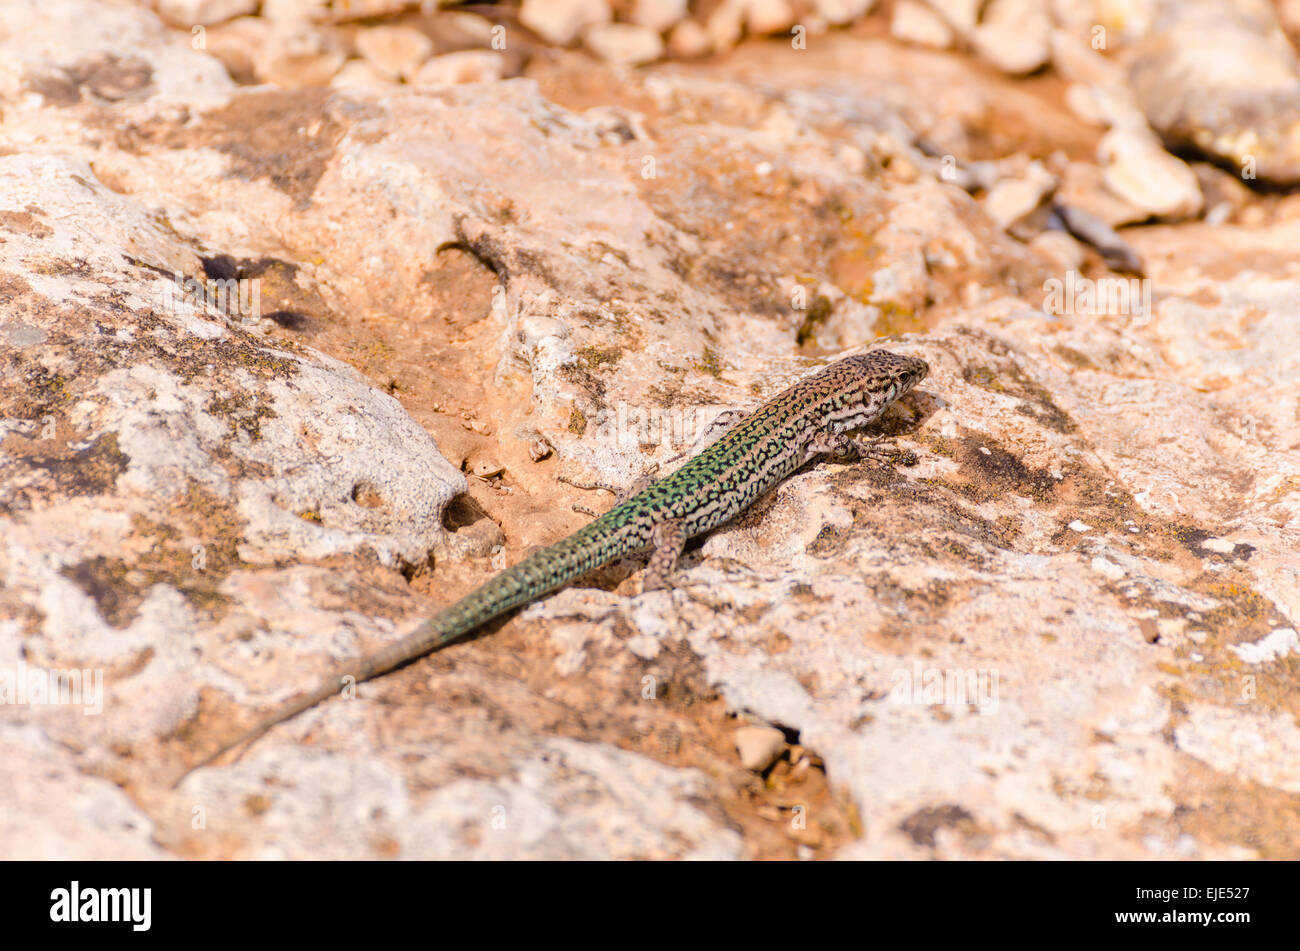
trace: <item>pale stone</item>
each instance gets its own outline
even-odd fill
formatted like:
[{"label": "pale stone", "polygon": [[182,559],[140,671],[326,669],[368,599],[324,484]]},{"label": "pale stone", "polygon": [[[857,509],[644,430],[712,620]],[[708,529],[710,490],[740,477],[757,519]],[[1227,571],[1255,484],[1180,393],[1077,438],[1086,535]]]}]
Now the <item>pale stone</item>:
[{"label": "pale stone", "polygon": [[260,17],[276,23],[291,24],[316,23],[324,22],[329,19],[329,0],[261,0]]},{"label": "pale stone", "polygon": [[971,42],[980,56],[1002,71],[1014,75],[1030,73],[1044,65],[1048,61],[1051,23],[1043,0],[993,0],[980,23],[971,34]]},{"label": "pale stone", "polygon": [[722,52],[729,50],[739,42],[743,34],[744,10],[740,0],[724,0],[721,4],[712,11],[705,25],[711,46],[715,51]]},{"label": "pale stone", "polygon": [[813,0],[813,8],[818,16],[826,22],[832,25],[838,26],[847,24],[864,16],[874,7],[875,0]]},{"label": "pale stone", "polygon": [[495,81],[503,77],[505,63],[503,54],[488,50],[465,50],[433,57],[420,68],[410,81],[417,85],[440,85]]},{"label": "pale stone", "polygon": [[[1067,232],[1058,230],[1048,230],[1035,235],[1029,242],[1030,247],[1051,261],[1058,273],[1081,269],[1085,260],[1085,251],[1083,246]],[[1080,524],[1076,521],[1071,527]]]},{"label": "pale stone", "polygon": [[998,182],[986,195],[983,202],[985,209],[1004,230],[1031,212],[1041,204],[1044,198],[1055,189],[1058,180],[1036,159],[1028,166],[1023,175]]},{"label": "pale stone", "polygon": [[1082,210],[1098,219],[1111,228],[1141,221],[1150,216],[1149,212],[1122,198],[1106,187],[1103,170],[1098,165],[1091,162],[1070,162],[1062,174],[1062,179],[1056,195],[1057,201]]},{"label": "pale stone", "polygon": [[433,52],[433,44],[427,35],[411,27],[395,26],[379,26],[365,30],[358,34],[355,41],[358,52],[376,69],[392,77],[401,77],[408,80]]},{"label": "pale stone", "polygon": [[253,83],[256,79],[255,64],[261,52],[269,41],[273,26],[261,17],[249,16],[207,29],[204,41],[205,50],[224,64],[233,79],[242,83]]},{"label": "pale stone", "polygon": [[580,37],[585,29],[593,25],[610,22],[613,15],[605,0],[524,0],[519,13],[520,22],[546,41],[559,45],[570,45]]},{"label": "pale stone", "polygon": [[795,13],[788,0],[745,0],[745,23],[749,35],[762,35],[789,32],[795,22]]},{"label": "pale stone", "polygon": [[624,65],[638,65],[651,62],[663,56],[664,44],[658,33],[632,24],[616,23],[606,23],[589,26],[584,35],[584,43],[591,52],[608,62]]},{"label": "pale stone", "polygon": [[901,0],[894,9],[890,27],[892,36],[903,41],[938,49],[945,49],[951,46],[954,38],[953,30],[943,18],[919,0]]},{"label": "pale stone", "polygon": [[435,21],[436,38],[439,46],[445,45],[445,39],[449,37],[455,41],[449,48],[454,49],[466,46],[475,45],[490,50],[494,28],[498,25],[483,16],[456,10],[442,10]]},{"label": "pale stone", "polygon": [[353,59],[347,61],[343,66],[330,80],[330,86],[337,88],[389,86],[394,85],[394,77],[379,70],[366,60],[360,59]]},{"label": "pale stone", "polygon": [[694,19],[686,19],[677,24],[672,30],[668,39],[668,50],[674,56],[680,58],[693,58],[706,55],[712,51],[713,47],[708,31]]},{"label": "pale stone", "polygon": [[929,6],[941,15],[945,22],[951,26],[959,35],[966,36],[972,32],[977,24],[980,10],[984,0],[927,0]]},{"label": "pale stone", "polygon": [[636,0],[629,20],[635,24],[662,34],[667,32],[686,17],[688,13],[687,0]]},{"label": "pale stone", "polygon": [[402,13],[412,5],[410,0],[330,0],[329,19],[338,22],[376,18]]},{"label": "pale stone", "polygon": [[1168,220],[1177,220],[1193,216],[1200,212],[1203,203],[1201,191],[1195,173],[1184,162],[1165,151],[1153,135],[1134,130],[1113,129],[1104,136],[1098,147],[1099,160],[1103,166],[1103,177],[1107,188],[1120,198],[1145,212],[1148,216]]},{"label": "pale stone", "polygon": [[258,80],[289,88],[327,84],[347,59],[345,54],[319,30],[306,26],[285,26],[274,29],[268,36],[265,44],[254,59],[254,70]]},{"label": "pale stone", "polygon": [[764,772],[779,758],[786,746],[785,735],[779,730],[772,727],[750,725],[741,727],[734,732],[733,738],[742,766],[754,772]]},{"label": "pale stone", "polygon": [[158,12],[165,20],[179,27],[186,28],[198,25],[208,26],[255,13],[258,6],[257,0],[159,0]]}]

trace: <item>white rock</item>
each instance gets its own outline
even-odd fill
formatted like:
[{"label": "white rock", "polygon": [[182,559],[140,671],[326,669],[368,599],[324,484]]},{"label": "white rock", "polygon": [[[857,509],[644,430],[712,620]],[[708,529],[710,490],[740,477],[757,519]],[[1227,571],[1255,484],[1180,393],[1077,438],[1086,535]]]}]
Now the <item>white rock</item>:
[{"label": "white rock", "polygon": [[638,65],[654,61],[662,57],[665,45],[658,33],[640,26],[622,23],[604,23],[590,26],[584,34],[584,43],[591,52],[608,62],[626,65]]},{"label": "white rock", "polygon": [[971,42],[981,57],[1002,71],[1014,75],[1029,73],[1043,66],[1048,60],[1050,53],[1049,39],[1051,28],[1051,21],[1042,0],[993,0],[980,23],[971,34]]},{"label": "white rock", "polygon": [[1055,189],[1058,180],[1036,159],[1026,169],[1024,174],[1016,178],[1001,181],[990,190],[983,202],[985,209],[1004,230],[1037,208],[1044,198]]},{"label": "white rock", "polygon": [[379,70],[366,60],[354,59],[346,62],[330,81],[330,85],[335,88],[389,86],[393,84],[393,77]]},{"label": "white rock", "polygon": [[256,78],[255,64],[261,52],[269,41],[273,26],[261,17],[249,16],[206,30],[205,46],[206,52],[220,60],[237,82],[254,82]]},{"label": "white rock", "polygon": [[288,88],[327,84],[344,64],[346,57],[321,31],[309,26],[287,26],[275,28],[271,31],[264,46],[254,58],[254,72],[259,80]]},{"label": "white rock", "polygon": [[863,16],[871,10],[876,0],[814,0],[814,9],[817,15],[831,25],[844,25]]},{"label": "white rock", "polygon": [[391,77],[410,78],[433,53],[433,42],[427,35],[411,27],[397,26],[378,26],[360,32],[355,40],[358,53],[375,68]]},{"label": "white rock", "polygon": [[706,22],[705,26],[712,48],[720,52],[731,49],[738,43],[743,33],[744,9],[739,0],[723,0],[723,3],[713,10]]},{"label": "white rock", "polygon": [[685,18],[688,12],[687,0],[636,0],[630,18],[632,23],[662,34],[666,32]]},{"label": "white rock", "polygon": [[1207,538],[1201,541],[1200,546],[1207,550],[1222,554],[1231,554],[1235,549],[1235,543],[1225,538]]},{"label": "white rock", "polygon": [[1185,721],[1173,731],[1177,747],[1223,773],[1236,776],[1291,793],[1300,793],[1300,731],[1291,715],[1248,707],[1225,707],[1197,704],[1191,707]]},{"label": "white rock", "polygon": [[748,32],[752,35],[761,35],[788,32],[795,23],[795,13],[788,0],[744,0],[745,21]]},{"label": "white rock", "polygon": [[323,22],[328,21],[329,0],[262,0],[260,12],[260,17],[278,23],[300,23]]},{"label": "white rock", "polygon": [[1123,71],[1119,65],[1091,47],[1086,38],[1065,30],[1057,28],[1050,31],[1049,40],[1053,65],[1060,74],[1068,80],[1096,85],[1124,86],[1125,81]]},{"label": "white rock", "polygon": [[762,772],[772,765],[785,749],[785,735],[774,727],[750,725],[737,729],[733,737],[741,763],[745,768],[755,772]]},{"label": "white rock", "polygon": [[1293,628],[1280,628],[1273,631],[1268,635],[1256,642],[1229,646],[1245,663],[1254,664],[1265,663],[1285,657],[1292,653],[1300,654],[1300,636]]},{"label": "white rock", "polygon": [[[1046,230],[1034,236],[1029,242],[1029,246],[1053,263],[1057,272],[1062,273],[1071,270],[1078,271],[1085,263],[1085,250],[1078,240],[1065,231],[1055,230]],[[1083,523],[1075,522],[1069,526],[1079,532],[1075,526]]]},{"label": "white rock", "polygon": [[901,0],[894,9],[891,24],[891,33],[895,38],[907,42],[939,49],[945,49],[951,46],[954,38],[953,30],[944,19],[930,8],[917,0]]},{"label": "white rock", "polygon": [[710,36],[703,26],[693,19],[686,19],[677,24],[671,31],[668,41],[668,49],[673,56],[683,58],[693,58],[708,54],[713,48]]},{"label": "white rock", "polygon": [[1103,179],[1108,189],[1125,201],[1154,217],[1169,220],[1182,219],[1198,215],[1204,202],[1195,173],[1182,161],[1166,152],[1152,134],[1130,129],[1111,129],[1098,145],[1099,160],[1103,166]]},{"label": "white rock", "polygon": [[224,22],[242,16],[253,14],[257,10],[258,0],[158,0],[158,13],[168,22],[180,27],[191,27],[195,25],[211,25]]},{"label": "white rock", "polygon": [[979,10],[984,0],[928,0],[928,5],[939,13],[948,24],[959,34],[965,36],[970,34],[974,29],[978,21]]},{"label": "white rock", "polygon": [[543,39],[557,45],[571,45],[589,26],[609,22],[612,18],[612,13],[605,0],[524,0],[519,15],[521,22]]},{"label": "white rock", "polygon": [[505,61],[501,53],[487,50],[465,50],[434,57],[421,67],[410,81],[418,85],[441,85],[495,81],[503,78]]}]

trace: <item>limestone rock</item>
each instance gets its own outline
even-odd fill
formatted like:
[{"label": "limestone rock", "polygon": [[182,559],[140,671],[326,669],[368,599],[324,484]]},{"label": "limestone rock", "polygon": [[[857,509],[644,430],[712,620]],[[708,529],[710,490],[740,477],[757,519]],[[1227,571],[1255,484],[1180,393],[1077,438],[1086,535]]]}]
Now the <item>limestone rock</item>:
[{"label": "limestone rock", "polygon": [[575,42],[589,26],[607,23],[613,18],[606,0],[524,0],[520,10],[520,21],[548,42],[560,45],[569,45]]},{"label": "limestone rock", "polygon": [[377,26],[361,31],[355,41],[358,52],[376,69],[391,78],[403,78],[409,81],[424,62],[433,54],[433,44],[427,35],[411,27],[393,26]]},{"label": "limestone rock", "polygon": [[941,16],[920,0],[900,0],[894,9],[890,24],[891,35],[900,40],[938,49],[946,49],[952,45],[954,38],[953,30]]},{"label": "limestone rock", "polygon": [[602,23],[588,27],[584,34],[584,43],[593,53],[608,62],[632,66],[648,63],[660,58],[664,51],[664,44],[658,33],[637,25],[620,23]]},{"label": "limestone rock", "polygon": [[489,82],[501,79],[504,74],[505,60],[501,53],[485,50],[466,50],[433,57],[420,68],[410,81],[417,85],[439,85],[475,82]]}]

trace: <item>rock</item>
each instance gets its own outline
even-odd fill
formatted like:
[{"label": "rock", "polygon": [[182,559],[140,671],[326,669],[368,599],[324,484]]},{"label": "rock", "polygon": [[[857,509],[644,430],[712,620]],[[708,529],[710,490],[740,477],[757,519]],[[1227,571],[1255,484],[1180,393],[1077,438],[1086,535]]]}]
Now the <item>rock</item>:
[{"label": "rock", "polygon": [[744,16],[747,32],[751,35],[762,35],[789,32],[795,22],[795,13],[788,0],[744,0]]},{"label": "rock", "polygon": [[322,23],[329,20],[330,0],[262,0],[260,7],[260,17],[279,24],[301,24]]},{"label": "rock", "polygon": [[685,19],[688,13],[687,0],[635,0],[629,22],[660,34],[667,33],[670,29]]},{"label": "rock", "polygon": [[1023,174],[1015,178],[1001,180],[986,195],[983,202],[985,209],[1004,231],[1040,206],[1043,202],[1056,189],[1057,179],[1040,161],[1035,160],[1028,165]]},{"label": "rock", "polygon": [[1150,211],[1125,200],[1107,188],[1101,167],[1091,162],[1069,162],[1063,173],[1056,197],[1058,201],[1087,213],[1113,228],[1146,220],[1150,215]]},{"label": "rock", "polygon": [[953,30],[944,18],[920,0],[900,0],[895,7],[890,25],[891,35],[902,41],[938,49],[946,49],[952,45],[954,38]]},{"label": "rock", "polygon": [[258,7],[258,0],[158,0],[158,13],[171,24],[187,29],[196,25],[208,26],[224,22],[239,17],[255,13]]},{"label": "rock", "polygon": [[403,13],[412,5],[410,0],[330,0],[329,19],[335,22],[341,22],[372,19]]},{"label": "rock", "polygon": [[240,19],[208,29],[204,40],[206,51],[223,63],[230,75],[236,82],[251,84],[257,80],[255,64],[269,39],[273,27],[262,17],[241,17]]},{"label": "rock", "polygon": [[1163,2],[1151,35],[1130,52],[1129,78],[1135,97],[1153,128],[1167,140],[1198,151],[1263,181],[1281,185],[1300,184],[1300,69],[1294,49],[1286,41],[1268,4],[1239,7],[1217,0],[1188,0],[1175,3]]},{"label": "rock", "polygon": [[1080,243],[1067,232],[1059,230],[1045,230],[1036,235],[1029,241],[1029,245],[1037,252],[1052,262],[1054,268],[1059,274],[1070,270],[1079,271],[1084,263],[1085,253]]},{"label": "rock", "polygon": [[443,8],[428,26],[435,43],[435,48],[440,50],[455,51],[466,49],[475,49],[499,52],[490,48],[496,23],[482,16],[463,11]]},{"label": "rock", "polygon": [[925,0],[928,6],[932,8],[941,15],[945,22],[951,26],[959,35],[969,36],[977,25],[979,12],[984,0]]},{"label": "rock", "polygon": [[1098,157],[1103,167],[1103,179],[1107,188],[1120,198],[1144,212],[1146,216],[1167,220],[1178,220],[1198,215],[1202,207],[1202,197],[1195,174],[1185,163],[1170,154],[1148,133],[1125,129],[1113,129],[1104,136],[1098,147]]},{"label": "rock", "polygon": [[1086,36],[1055,27],[1050,33],[1049,42],[1053,66],[1061,76],[1072,82],[1095,86],[1123,87],[1125,82],[1124,71],[1121,66],[1090,46]]},{"label": "rock", "polygon": [[671,31],[668,41],[668,50],[673,57],[688,59],[706,55],[712,51],[712,42],[706,29],[693,19],[685,19],[677,24]]},{"label": "rock", "polygon": [[1051,21],[1046,8],[1045,0],[992,0],[979,24],[970,35],[970,40],[976,51],[981,57],[1002,71],[1014,75],[1032,73],[1047,63],[1050,53],[1049,41],[1051,30]]},{"label": "rock", "polygon": [[1142,261],[1136,250],[1105,222],[1087,211],[1070,205],[1062,200],[1058,192],[1057,200],[1053,206],[1053,212],[1068,232],[1080,241],[1095,248],[1109,267],[1116,272],[1142,275],[1144,271]]},{"label": "rock", "polygon": [[593,25],[607,23],[613,18],[606,0],[523,0],[519,15],[520,22],[547,42],[566,46],[575,42],[587,28]]},{"label": "rock", "polygon": [[659,59],[664,53],[664,44],[659,34],[643,27],[621,23],[605,23],[590,26],[584,34],[584,43],[591,52],[608,62],[628,66],[641,65]]},{"label": "rock", "polygon": [[813,8],[817,15],[829,24],[837,26],[847,24],[863,17],[875,6],[875,0],[813,0]]},{"label": "rock", "polygon": [[354,59],[346,62],[330,81],[330,85],[335,88],[366,87],[377,87],[390,86],[395,83],[395,77],[378,69],[367,60]]},{"label": "rock", "polygon": [[1197,162],[1190,165],[1196,177],[1203,197],[1206,220],[1220,225],[1231,220],[1256,200],[1254,193],[1236,176],[1210,163]]},{"label": "rock", "polygon": [[722,3],[712,10],[706,22],[705,27],[712,49],[718,52],[724,52],[734,47],[740,40],[743,34],[744,10],[741,0],[722,0]]},{"label": "rock", "polygon": [[425,63],[410,81],[416,85],[441,85],[495,81],[504,77],[505,59],[501,53],[485,50],[467,50],[434,57]]},{"label": "rock", "polygon": [[254,54],[254,73],[258,80],[288,88],[327,84],[347,59],[344,52],[328,35],[313,27],[285,25],[276,27],[268,34],[262,47]]},{"label": "rock", "polygon": [[734,731],[733,738],[742,766],[751,771],[761,773],[766,771],[784,752],[786,745],[785,735],[779,730],[772,727],[747,725]]},{"label": "rock", "polygon": [[356,49],[375,69],[393,78],[400,77],[409,80],[423,63],[433,54],[433,43],[425,34],[411,27],[395,26],[377,26],[361,31],[355,38]]}]

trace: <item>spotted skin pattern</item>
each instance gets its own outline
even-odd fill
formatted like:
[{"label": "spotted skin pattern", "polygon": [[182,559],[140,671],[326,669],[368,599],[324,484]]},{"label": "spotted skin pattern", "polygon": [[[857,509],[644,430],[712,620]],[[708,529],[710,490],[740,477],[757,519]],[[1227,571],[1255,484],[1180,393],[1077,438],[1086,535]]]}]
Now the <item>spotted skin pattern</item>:
[{"label": "spotted skin pattern", "polygon": [[371,679],[460,638],[502,614],[534,600],[597,567],[662,542],[652,558],[645,588],[660,587],[686,541],[728,521],[809,461],[832,447],[841,452],[856,445],[842,435],[872,422],[928,374],[928,364],[917,358],[879,350],[838,360],[769,400],[672,474],[647,487],[570,536],[527,557],[432,617],[409,635],[343,669],[315,689],[272,712],[251,729],[190,768],[184,775],[355,683]]}]

